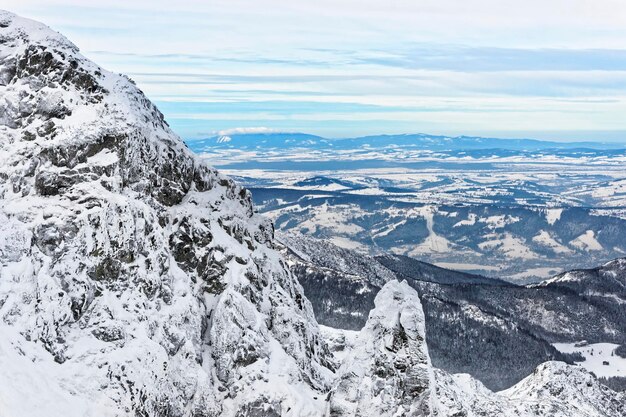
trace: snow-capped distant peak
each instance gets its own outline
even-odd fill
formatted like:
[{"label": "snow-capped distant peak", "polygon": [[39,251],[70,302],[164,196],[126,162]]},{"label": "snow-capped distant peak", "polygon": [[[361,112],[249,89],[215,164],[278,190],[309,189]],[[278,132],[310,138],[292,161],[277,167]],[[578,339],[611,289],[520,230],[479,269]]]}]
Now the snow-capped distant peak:
[{"label": "snow-capped distant peak", "polygon": [[218,143],[226,143],[231,141],[232,139],[231,137],[223,135],[223,136],[218,137],[217,142]]}]

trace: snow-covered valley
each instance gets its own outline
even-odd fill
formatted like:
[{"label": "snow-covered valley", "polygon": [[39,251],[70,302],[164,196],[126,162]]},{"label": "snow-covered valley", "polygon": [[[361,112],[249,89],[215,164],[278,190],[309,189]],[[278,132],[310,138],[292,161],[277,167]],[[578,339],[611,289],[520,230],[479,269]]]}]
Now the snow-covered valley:
[{"label": "snow-covered valley", "polygon": [[[411,256],[435,264],[520,282],[537,281],[569,268],[589,267],[626,254],[626,242],[622,237],[626,230],[625,205],[605,207],[601,201],[596,208],[581,201],[564,201],[562,189],[572,187],[562,173],[554,185],[548,186],[545,179],[535,178],[531,181],[514,182],[488,173],[475,174],[471,172],[455,173],[459,180],[450,185],[449,173],[431,174],[432,185],[419,192],[399,181],[426,174],[406,172],[392,180],[378,172],[364,178],[364,172],[335,173],[328,177],[318,176],[309,177],[307,173],[263,172],[249,173],[258,177],[241,176],[242,172],[226,170],[251,189],[258,210],[275,222],[277,229],[305,234],[313,237],[333,240],[336,244],[370,254],[393,253]],[[527,200],[514,201],[510,195],[526,195],[543,193],[547,200],[528,204]],[[329,184],[339,184],[347,189],[326,190]],[[481,190],[482,196],[468,196],[472,189]]]},{"label": "snow-covered valley", "polygon": [[295,232],[330,240],[338,245],[374,255],[389,252],[411,256],[430,263],[520,282],[535,282],[567,269],[591,267],[626,254],[626,197],[625,180],[626,145],[532,141],[463,137],[454,138],[424,135],[406,135],[341,139],[328,139],[293,133],[265,133],[261,134],[235,134],[227,144],[213,139],[187,141],[191,149],[250,189],[257,209],[274,221],[278,230]]},{"label": "snow-covered valley", "polygon": [[554,344],[555,348],[561,352],[570,354],[575,353],[581,354],[585,359],[576,363],[590,372],[592,372],[598,377],[608,378],[613,377],[626,377],[626,358],[622,357],[616,354],[616,350],[620,345],[612,343],[594,343],[590,344],[583,342],[576,342],[572,343],[558,343]]}]

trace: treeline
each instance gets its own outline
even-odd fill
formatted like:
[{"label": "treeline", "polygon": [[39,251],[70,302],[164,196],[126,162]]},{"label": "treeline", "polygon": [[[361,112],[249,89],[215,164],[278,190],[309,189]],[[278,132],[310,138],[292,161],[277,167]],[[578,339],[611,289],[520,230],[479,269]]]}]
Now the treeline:
[{"label": "treeline", "polygon": [[616,391],[626,391],[626,377],[611,377],[607,378],[605,377],[601,377],[597,379],[603,384]]}]

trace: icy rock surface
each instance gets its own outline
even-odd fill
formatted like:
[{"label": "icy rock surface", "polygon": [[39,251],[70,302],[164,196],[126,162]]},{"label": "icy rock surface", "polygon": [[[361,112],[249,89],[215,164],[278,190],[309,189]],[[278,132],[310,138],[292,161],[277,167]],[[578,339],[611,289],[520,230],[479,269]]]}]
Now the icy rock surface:
[{"label": "icy rock surface", "polygon": [[436,390],[439,403],[439,415],[447,417],[458,416],[476,417],[501,416],[530,417],[595,417],[622,416],[626,415],[626,396],[622,393],[618,393],[599,383],[595,377],[580,367],[566,364],[562,362],[546,362],[538,367],[535,372],[509,389],[496,393],[491,392],[478,381],[466,374],[449,375],[441,371],[436,371],[437,386]]},{"label": "icy rock surface", "polygon": [[432,371],[425,340],[423,313],[418,295],[406,282],[390,281],[381,290],[375,298],[375,307],[370,313],[366,324],[357,337],[354,348],[343,362],[338,372],[337,382],[330,396],[329,407],[329,416],[430,416],[431,402]]},{"label": "icy rock surface", "polygon": [[[0,369],[14,369],[12,376],[24,389],[0,389],[0,408],[9,415],[27,416],[29,412],[5,407],[46,407],[51,415],[226,416],[287,415],[321,415],[324,405],[313,398],[329,388],[332,365],[308,301],[272,245],[273,225],[254,213],[249,192],[200,162],[170,129],[159,111],[127,77],[107,72],[82,56],[72,43],[44,25],[0,11],[0,334]],[[33,395],[42,372],[50,392],[60,395]],[[45,399],[57,397],[60,401],[45,405]],[[24,366],[8,368],[17,361]]]}]

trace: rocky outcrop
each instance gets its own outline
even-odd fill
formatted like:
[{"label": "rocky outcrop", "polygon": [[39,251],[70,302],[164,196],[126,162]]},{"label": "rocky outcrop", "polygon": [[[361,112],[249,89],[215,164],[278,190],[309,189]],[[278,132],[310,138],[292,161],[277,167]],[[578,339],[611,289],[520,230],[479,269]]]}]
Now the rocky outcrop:
[{"label": "rocky outcrop", "polygon": [[[336,248],[332,243],[308,237],[301,238],[278,233],[278,240],[295,249],[282,251],[292,271],[296,275],[312,305],[319,323],[334,328],[358,330],[364,326],[369,312],[373,307],[376,295],[390,274],[400,280],[404,279],[418,292],[426,318],[426,331],[431,364],[450,373],[469,373],[491,390],[498,391],[511,387],[533,372],[536,367],[547,361],[571,361],[579,358],[558,351],[552,343],[559,342],[575,343],[584,339],[593,344],[606,342],[622,345],[626,343],[626,291],[626,263],[623,258],[612,261],[598,268],[566,272],[536,286],[518,286],[497,280],[440,268],[406,257],[388,256],[372,258],[351,250]],[[606,382],[619,390],[620,379],[611,379]],[[326,259],[323,253],[332,253]]]},{"label": "rocky outcrop", "polygon": [[532,374],[508,390],[499,393],[506,398],[518,409],[522,410],[529,416],[535,415],[539,409],[544,415],[550,416],[563,417],[575,415],[583,417],[592,416],[621,416],[626,415],[626,396],[622,393],[618,393],[599,383],[596,377],[581,367],[569,365],[562,362],[547,362],[537,367]]},{"label": "rocky outcrop", "polygon": [[375,300],[375,307],[370,313],[367,323],[356,339],[355,346],[339,369],[337,380],[329,399],[329,416],[429,416],[432,405],[431,393],[432,373],[424,332],[424,316],[417,293],[405,282],[391,281],[381,289]]},{"label": "rocky outcrop", "polygon": [[328,416],[373,416],[491,417],[495,416],[512,417],[617,417],[626,414],[626,397],[601,384],[596,377],[580,367],[558,362],[547,362],[539,366],[532,374],[506,391],[494,392],[468,374],[451,374],[431,367],[424,335],[424,317],[415,291],[407,283],[393,280],[387,283],[376,296],[375,305],[364,328],[355,336],[353,331],[325,330],[335,349],[340,348],[340,355],[344,358],[329,398]]},{"label": "rocky outcrop", "polygon": [[511,416],[520,417],[601,417],[626,415],[626,395],[614,391],[599,382],[596,377],[581,367],[553,361],[542,364],[529,376],[506,391],[494,392],[468,374],[451,374],[431,367],[424,332],[424,318],[417,294],[407,283],[393,280],[388,282],[379,292],[365,327],[355,335],[353,331],[330,329],[324,331],[334,349],[344,358],[329,398],[328,416],[368,416],[473,417]]}]

